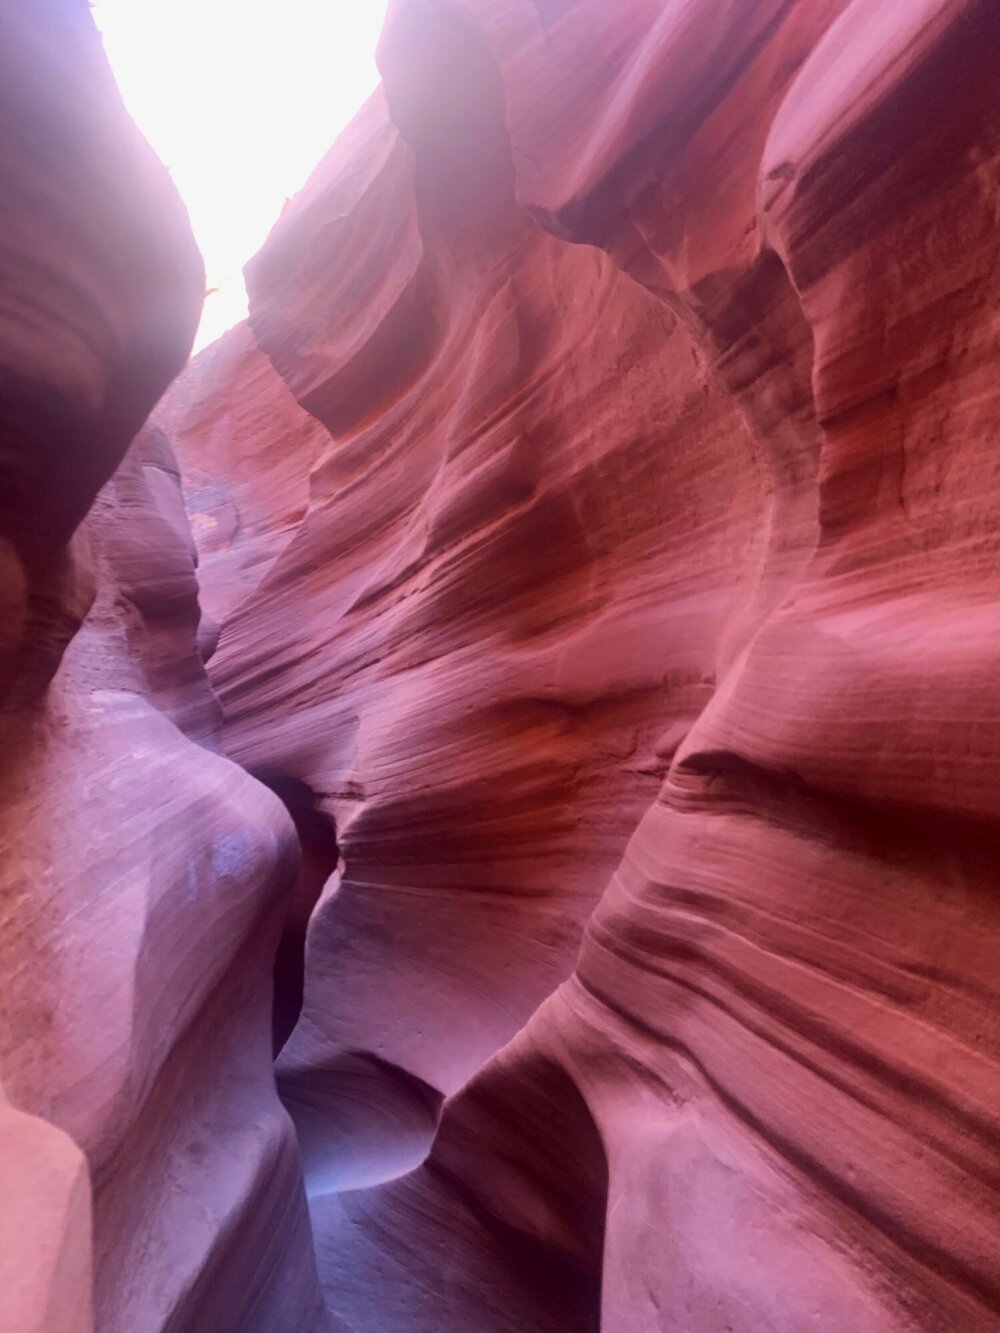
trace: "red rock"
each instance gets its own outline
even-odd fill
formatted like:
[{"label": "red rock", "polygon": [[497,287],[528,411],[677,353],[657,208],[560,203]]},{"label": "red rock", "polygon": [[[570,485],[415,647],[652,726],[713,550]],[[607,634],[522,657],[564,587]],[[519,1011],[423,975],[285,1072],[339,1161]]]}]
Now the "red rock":
[{"label": "red rock", "polygon": [[[16,1316],[26,1328],[76,1328],[88,1318],[83,1161],[94,1188],[95,1325],[103,1332],[349,1328],[387,1333],[992,1333],[1000,1328],[997,983],[997,466],[999,15],[983,0],[601,3],[597,0],[395,0],[379,50],[384,83],[286,211],[248,273],[250,320],[192,363],[119,461],[183,352],[196,301],[156,355],[141,350],[164,275],[188,271],[191,243],[148,159],[84,154],[82,179],[123,171],[135,246],[107,259],[89,311],[95,326],[120,315],[118,354],[92,358],[58,442],[43,409],[66,362],[39,357],[8,455],[61,552],[85,544],[98,596],[78,633],[86,601],[54,560],[37,574],[20,507],[1,511],[16,559],[8,602],[58,591],[63,609],[30,634],[12,620],[0,830],[8,856],[0,962],[5,1012],[0,1069],[39,1205],[3,1199],[0,1240],[25,1230]],[[52,457],[95,434],[57,502],[46,499]],[[207,618],[202,620],[170,443],[181,460]],[[90,215],[83,207],[70,282],[81,282]],[[70,156],[38,176],[58,197]],[[53,350],[68,309],[50,294]],[[100,415],[125,384],[134,411]]]},{"label": "red rock", "polygon": [[0,1092],[0,1280],[4,1294],[0,1325],[4,1333],[86,1333],[92,1326],[90,1188],[83,1156],[69,1138],[44,1121],[10,1107]]},{"label": "red rock", "polygon": [[[654,301],[597,254],[552,241],[525,222],[507,222],[441,277],[422,249],[412,265],[423,283],[450,284],[427,298],[442,311],[435,359],[406,392],[376,376],[394,399],[367,405],[355,431],[343,431],[312,474],[310,511],[258,590],[225,620],[212,675],[228,713],[227,749],[259,776],[292,778],[310,792],[331,821],[346,868],[313,915],[307,949],[321,961],[312,995],[307,977],[305,1018],[281,1059],[283,1087],[301,1098],[340,1053],[366,1050],[444,1093],[453,1091],[505,1041],[571,968],[583,923],[666,770],[672,749],[711,695],[713,633],[738,603],[752,531],[725,502],[758,482],[748,462],[730,447],[741,425],[732,407],[694,376],[690,341]],[[271,327],[292,327],[299,290],[287,283],[254,303],[252,325],[265,347]],[[328,337],[348,358],[323,367],[329,383],[361,383],[351,329]],[[354,253],[353,213],[319,232],[331,255]],[[700,450],[670,457],[654,445],[681,418]],[[677,579],[666,555],[690,543],[703,532],[705,559]],[[322,186],[307,189],[306,218],[294,204],[278,229],[306,227]],[[428,223],[410,231],[446,253],[450,237]],[[705,469],[716,475],[718,494],[707,507],[696,496]],[[251,270],[251,290],[273,261],[267,249]],[[392,335],[424,347],[423,333],[394,325]],[[299,272],[331,270],[318,260],[299,261]],[[624,383],[631,401],[625,413],[615,397]],[[389,162],[408,161],[401,143]]]},{"label": "red rock", "polygon": [[41,706],[9,715],[4,724],[5,773],[0,821],[11,906],[0,947],[7,1017],[0,1054],[6,1089],[18,1106],[51,1120],[84,1151],[94,1185],[95,1327],[110,1330],[238,1325],[253,1310],[276,1326],[323,1327],[291,1124],[276,1099],[271,1073],[270,972],[297,854],[290,824],[276,799],[218,752],[213,733],[219,716],[195,647],[198,619],[193,562],[176,475],[156,433],[148,431],[137,441],[84,526],[99,575],[99,597],[71,644]]},{"label": "red rock", "polygon": [[[0,255],[0,350],[5,433],[0,458],[0,530],[14,559],[8,564],[4,713],[0,714],[0,1075],[6,1099],[0,1109],[0,1328],[10,1333],[158,1333],[159,1329],[325,1328],[293,1128],[274,1091],[270,1040],[272,960],[298,858],[292,826],[277,800],[219,752],[220,715],[196,645],[199,617],[192,542],[174,462],[162,433],[146,427],[124,452],[191,345],[203,289],[201,268],[179,198],[119,104],[86,4],[6,5],[2,23]],[[90,589],[65,596],[86,574]]]},{"label": "red rock", "polygon": [[[385,84],[284,216],[248,273],[253,336],[296,397],[332,434],[310,479],[310,508],[261,585],[225,620],[212,672],[226,712],[226,747],[255,773],[291,780],[330,827],[342,857],[309,921],[303,1014],[279,1061],[279,1082],[301,1129],[322,1280],[338,1313],[387,1331],[841,1329],[998,1329],[995,1010],[997,718],[991,689],[996,621],[995,306],[999,22],[985,3],[687,5],[398,0],[379,48]],[[428,1164],[399,1181],[352,1193],[419,1160],[421,1088],[449,1094]]]},{"label": "red rock", "polygon": [[182,205],[164,169],[124,112],[87,5],[73,0],[42,0],[28,7],[7,3],[0,21],[0,224],[4,230],[0,256],[0,350],[4,445],[0,465],[0,695],[27,696],[43,688],[94,592],[84,551],[66,551],[73,533],[157,398],[184,362],[204,273]]},{"label": "red rock", "polygon": [[204,615],[218,625],[261,581],[304,517],[308,502],[310,466],[329,438],[327,432],[299,406],[256,345],[247,325],[241,324],[199,354],[156,407],[156,420],[186,461],[184,483],[188,517],[198,546],[200,603]]}]

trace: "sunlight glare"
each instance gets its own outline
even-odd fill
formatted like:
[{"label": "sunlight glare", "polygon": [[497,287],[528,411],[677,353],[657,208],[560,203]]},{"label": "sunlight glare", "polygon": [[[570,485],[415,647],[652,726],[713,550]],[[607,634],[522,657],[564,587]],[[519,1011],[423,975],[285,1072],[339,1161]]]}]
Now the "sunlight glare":
[{"label": "sunlight glare", "polygon": [[124,0],[94,0],[92,11],[128,110],[170,171],[187,207],[206,263],[208,296],[195,347],[203,347],[246,315],[242,268],[263,242],[287,198],[294,194],[379,81],[373,55],[388,0]]}]

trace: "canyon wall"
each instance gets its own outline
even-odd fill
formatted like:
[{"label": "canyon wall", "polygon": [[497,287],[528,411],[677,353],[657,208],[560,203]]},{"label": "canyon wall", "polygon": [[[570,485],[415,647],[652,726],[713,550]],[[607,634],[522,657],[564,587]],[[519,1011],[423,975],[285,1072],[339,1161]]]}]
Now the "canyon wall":
[{"label": "canyon wall", "polygon": [[271,960],[298,862],[294,830],[278,800],[220,753],[220,713],[196,646],[199,623],[194,551],[170,446],[144,419],[187,356],[204,291],[203,269],[179,197],[121,105],[86,3],[66,0],[0,6],[0,401],[0,536],[3,544],[0,745],[0,1326],[4,1333],[190,1333],[211,1329],[326,1329],[327,1319],[319,1291],[293,1130],[274,1090],[270,1042]]},{"label": "canyon wall", "polygon": [[83,0],[0,5],[0,401],[0,847],[0,1331],[16,1333],[958,1333],[1000,1331],[997,981],[1000,754],[997,467],[1000,246],[1000,10],[982,0],[392,0],[378,53],[384,82],[290,205],[247,272],[250,318],[182,370],[204,279],[177,193],[123,111]]},{"label": "canyon wall", "polygon": [[[337,143],[247,269],[251,318],[216,358],[256,345],[225,377],[198,361],[163,409],[185,470],[207,597],[227,606],[210,673],[224,709],[226,751],[285,797],[311,850],[285,947],[305,963],[278,967],[278,1084],[298,1129],[322,1276],[329,1303],[353,1328],[456,1333],[1000,1329],[997,1206],[997,765],[997,293],[1000,16],[975,0],[665,3],[661,0],[396,0],[379,46],[383,86]],[[292,416],[288,391],[324,434]],[[253,404],[229,430],[233,400]]]}]

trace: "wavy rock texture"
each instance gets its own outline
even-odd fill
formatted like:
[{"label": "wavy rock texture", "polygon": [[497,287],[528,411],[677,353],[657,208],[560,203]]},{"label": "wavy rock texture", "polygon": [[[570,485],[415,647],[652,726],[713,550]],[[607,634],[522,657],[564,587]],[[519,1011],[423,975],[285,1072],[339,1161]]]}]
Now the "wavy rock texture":
[{"label": "wavy rock texture", "polygon": [[[1000,1329],[997,1210],[997,765],[997,298],[1000,15],[987,0],[676,2],[672,0],[396,0],[379,49],[384,86],[333,149],[248,270],[251,336],[278,374],[268,381],[251,348],[231,379],[203,390],[204,420],[221,422],[248,375],[278,413],[254,399],[238,484],[216,499],[202,483],[198,431],[177,435],[203,550],[205,594],[225,611],[212,676],[225,710],[227,751],[278,789],[312,830],[313,868],[299,892],[299,924],[310,906],[301,1015],[278,1060],[280,1086],[299,1128],[324,1288],[349,1327],[403,1333],[931,1330]],[[296,419],[277,377],[329,436]]]},{"label": "wavy rock texture", "polygon": [[[123,112],[84,4],[0,5],[0,597],[0,999],[0,1328],[5,1333],[588,1333],[995,1333],[1000,1327],[997,993],[1000,713],[997,700],[1000,155],[1000,14],[988,0],[622,0],[394,0],[379,51],[384,83],[290,207],[249,270],[250,320],[193,363],[143,426],[190,344],[203,280],[180,201]],[[184,464],[189,530],[171,444]]]},{"label": "wavy rock texture", "polygon": [[198,611],[193,549],[173,460],[162,433],[146,427],[124,452],[190,347],[203,289],[202,269],[180,201],[120,103],[85,3],[45,1],[0,9],[0,357],[4,431],[0,457],[0,529],[4,542],[4,709],[0,717],[0,1079],[0,1329],[17,1333],[158,1333],[162,1330],[325,1329],[293,1128],[275,1093],[270,1051],[271,961],[297,859],[293,828],[277,800],[218,751],[219,712],[197,649]]},{"label": "wavy rock texture", "polygon": [[195,646],[198,617],[192,552],[175,469],[159,435],[148,429],[137,441],[84,524],[100,590],[88,617],[69,645],[43,704],[7,715],[2,724],[5,758],[0,836],[4,846],[6,917],[1,949],[6,1018],[0,1055],[7,1092],[15,1103],[61,1128],[85,1154],[93,1188],[95,1323],[98,1330],[168,1329],[323,1326],[294,1137],[274,1091],[270,1046],[271,960],[297,858],[292,826],[274,797],[218,752],[214,734],[219,716]]},{"label": "wavy rock texture", "polygon": [[205,645],[207,658],[215,650],[218,626],[261,581],[304,517],[308,503],[310,465],[329,438],[322,426],[302,410],[257,346],[247,325],[242,323],[206,349],[185,369],[156,408],[156,421],[185,461],[184,488],[191,528],[198,548],[200,604],[207,623],[215,622]]},{"label": "wavy rock texture", "polygon": [[182,207],[164,170],[123,110],[87,6],[74,0],[40,0],[36,5],[0,5],[0,222],[0,387],[3,445],[0,455],[0,697],[31,698],[51,678],[65,644],[83,617],[94,591],[85,553],[71,543],[75,530],[163,389],[184,363],[202,269]]}]

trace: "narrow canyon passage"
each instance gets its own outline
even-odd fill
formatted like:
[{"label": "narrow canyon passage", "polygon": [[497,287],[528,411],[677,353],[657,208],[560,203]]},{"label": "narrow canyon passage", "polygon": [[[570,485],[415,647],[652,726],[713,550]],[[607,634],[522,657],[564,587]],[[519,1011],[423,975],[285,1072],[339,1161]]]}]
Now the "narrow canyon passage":
[{"label": "narrow canyon passage", "polygon": [[0,1333],[1000,1333],[1000,695],[1000,387],[1000,8],[976,0],[393,0],[377,51],[382,83],[285,209],[246,271],[249,317],[189,360],[205,277],[180,197],[124,109],[84,0],[0,4],[0,847]]}]

